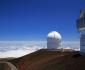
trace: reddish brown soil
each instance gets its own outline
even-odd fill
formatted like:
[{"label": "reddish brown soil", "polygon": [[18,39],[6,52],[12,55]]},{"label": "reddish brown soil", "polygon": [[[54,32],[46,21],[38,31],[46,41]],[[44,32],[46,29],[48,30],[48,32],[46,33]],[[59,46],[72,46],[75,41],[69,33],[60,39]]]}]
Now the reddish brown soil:
[{"label": "reddish brown soil", "polygon": [[41,49],[43,50],[39,50],[35,52],[25,56],[15,59],[14,58],[11,62],[16,66],[17,66],[18,70],[85,70],[85,56],[82,56],[78,53],[80,52],[72,51],[63,51],[65,52],[59,51],[51,51],[45,50]]}]

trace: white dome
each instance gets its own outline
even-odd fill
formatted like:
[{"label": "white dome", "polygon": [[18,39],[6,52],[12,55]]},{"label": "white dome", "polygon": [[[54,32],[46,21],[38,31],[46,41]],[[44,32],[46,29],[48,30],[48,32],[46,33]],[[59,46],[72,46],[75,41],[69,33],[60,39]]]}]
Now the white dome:
[{"label": "white dome", "polygon": [[47,37],[50,38],[52,38],[61,39],[61,35],[57,32],[55,31],[53,31],[49,33]]},{"label": "white dome", "polygon": [[53,31],[49,33],[48,32],[47,39],[47,48],[52,50],[61,49],[61,36],[58,32],[54,31]]}]

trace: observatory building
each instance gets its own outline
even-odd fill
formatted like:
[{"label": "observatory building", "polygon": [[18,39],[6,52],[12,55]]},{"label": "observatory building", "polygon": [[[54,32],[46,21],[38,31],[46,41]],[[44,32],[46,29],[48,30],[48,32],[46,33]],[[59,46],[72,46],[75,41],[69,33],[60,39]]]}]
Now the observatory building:
[{"label": "observatory building", "polygon": [[80,15],[78,19],[77,20],[77,29],[79,33],[80,31],[80,51],[81,53],[85,53],[85,9],[83,9],[80,11]]},{"label": "observatory building", "polygon": [[52,50],[62,49],[61,48],[61,36],[58,32],[54,31],[53,31],[49,33],[48,32],[47,39],[47,49]]}]

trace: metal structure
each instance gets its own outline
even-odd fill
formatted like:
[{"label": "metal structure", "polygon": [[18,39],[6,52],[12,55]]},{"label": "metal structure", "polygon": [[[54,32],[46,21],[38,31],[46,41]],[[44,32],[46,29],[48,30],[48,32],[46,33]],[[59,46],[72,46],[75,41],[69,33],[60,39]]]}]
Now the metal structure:
[{"label": "metal structure", "polygon": [[47,49],[52,50],[60,49],[61,47],[61,36],[58,32],[54,31],[53,31],[49,33],[47,37]]},{"label": "metal structure", "polygon": [[80,52],[85,53],[85,9],[83,9],[80,11],[80,15],[78,19],[77,20],[77,29],[80,33]]}]

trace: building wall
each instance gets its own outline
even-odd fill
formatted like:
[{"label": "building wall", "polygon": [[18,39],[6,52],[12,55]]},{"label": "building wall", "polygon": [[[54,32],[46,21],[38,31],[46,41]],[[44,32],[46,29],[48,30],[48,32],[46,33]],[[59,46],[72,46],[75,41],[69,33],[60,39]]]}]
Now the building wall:
[{"label": "building wall", "polygon": [[80,51],[85,53],[85,33],[82,33],[80,39]]},{"label": "building wall", "polygon": [[50,49],[57,49],[61,47],[61,40],[60,40],[53,38],[47,38],[47,48]]},{"label": "building wall", "polygon": [[78,30],[81,28],[85,27],[85,16],[81,18],[80,17],[77,21],[77,24],[76,25]]}]

